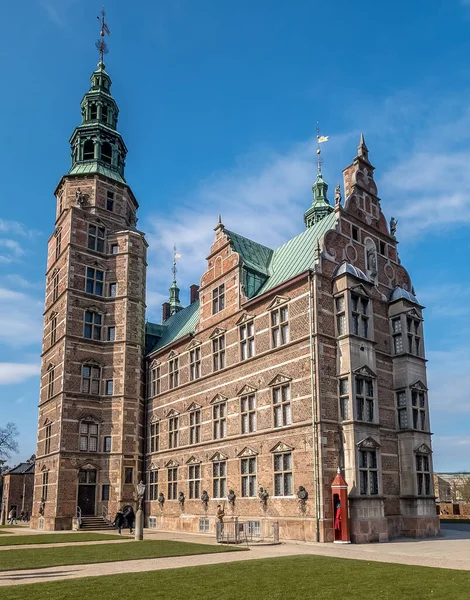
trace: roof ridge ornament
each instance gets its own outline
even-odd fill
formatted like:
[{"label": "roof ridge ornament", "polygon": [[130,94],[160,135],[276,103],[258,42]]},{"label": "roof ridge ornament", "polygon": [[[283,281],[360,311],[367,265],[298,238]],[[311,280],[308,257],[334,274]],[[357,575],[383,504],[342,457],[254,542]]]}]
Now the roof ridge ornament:
[{"label": "roof ridge ornament", "polygon": [[105,39],[105,35],[110,35],[110,31],[105,20],[106,15],[103,4],[101,12],[101,16],[97,16],[97,19],[101,21],[100,36],[96,42],[96,48],[98,49],[100,58],[98,65],[99,68],[105,70],[105,65],[103,61],[104,55],[109,52]]}]

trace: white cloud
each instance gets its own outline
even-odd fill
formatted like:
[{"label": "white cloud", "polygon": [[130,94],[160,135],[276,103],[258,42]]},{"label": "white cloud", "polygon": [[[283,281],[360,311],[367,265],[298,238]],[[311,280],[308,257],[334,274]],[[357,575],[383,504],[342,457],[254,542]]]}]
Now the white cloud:
[{"label": "white cloud", "polygon": [[0,288],[0,342],[6,343],[12,346],[26,346],[40,341],[42,336],[42,322],[43,302],[29,294],[12,290],[4,287]]},{"label": "white cloud", "polygon": [[30,237],[38,235],[38,233],[36,230],[28,229],[21,223],[16,221],[11,221],[0,219],[0,233],[5,234],[16,236],[21,236]]},{"label": "white cloud", "polygon": [[[14,363],[0,362],[0,385],[18,384],[30,378],[38,375],[40,371],[40,364]],[[24,399],[20,399],[16,401],[19,402]]]}]

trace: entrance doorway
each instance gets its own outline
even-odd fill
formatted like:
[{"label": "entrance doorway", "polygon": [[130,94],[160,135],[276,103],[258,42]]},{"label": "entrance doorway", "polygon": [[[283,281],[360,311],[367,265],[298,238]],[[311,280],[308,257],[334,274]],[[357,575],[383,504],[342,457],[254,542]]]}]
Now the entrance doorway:
[{"label": "entrance doorway", "polygon": [[95,509],[96,503],[96,470],[80,470],[78,476],[78,497],[77,504],[81,511],[82,516],[94,516],[96,511]]}]

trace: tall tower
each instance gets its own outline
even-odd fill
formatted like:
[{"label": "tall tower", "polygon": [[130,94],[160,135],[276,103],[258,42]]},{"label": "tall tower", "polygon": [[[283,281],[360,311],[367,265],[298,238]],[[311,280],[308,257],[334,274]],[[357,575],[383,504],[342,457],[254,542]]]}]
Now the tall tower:
[{"label": "tall tower", "polygon": [[91,74],[91,87],[81,101],[82,121],[71,136],[72,165],[68,174],[63,176],[55,192],[57,203],[55,229],[48,242],[48,250],[36,469],[32,526],[50,530],[71,528],[75,517],[113,515],[119,505],[134,503],[136,484],[141,468],[143,429],[142,362],[144,347],[146,262],[146,242],[143,233],[136,229],[138,204],[123,175],[127,149],[117,128],[118,107],[111,93],[111,80],[102,61],[105,50],[104,34],[109,32],[102,14],[99,67]]}]

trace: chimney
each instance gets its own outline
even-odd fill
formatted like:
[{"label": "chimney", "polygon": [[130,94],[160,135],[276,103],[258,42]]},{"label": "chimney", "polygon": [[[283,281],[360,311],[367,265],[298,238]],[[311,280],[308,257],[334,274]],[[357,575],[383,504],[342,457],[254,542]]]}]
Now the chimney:
[{"label": "chimney", "polygon": [[170,316],[170,306],[169,302],[164,302],[162,305],[162,322],[165,322]]},{"label": "chimney", "polygon": [[195,284],[194,284],[190,286],[190,304],[194,303],[195,301],[199,299],[199,286]]}]

